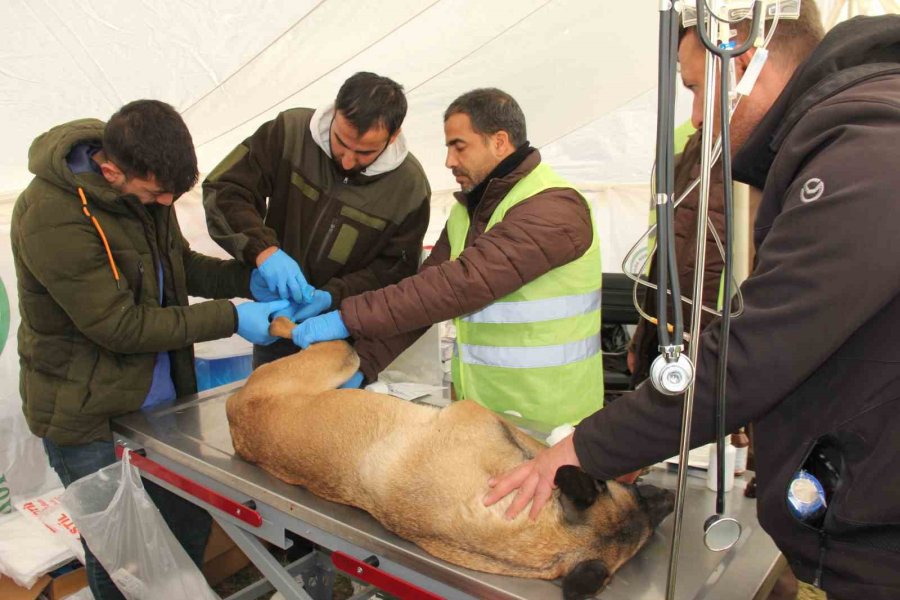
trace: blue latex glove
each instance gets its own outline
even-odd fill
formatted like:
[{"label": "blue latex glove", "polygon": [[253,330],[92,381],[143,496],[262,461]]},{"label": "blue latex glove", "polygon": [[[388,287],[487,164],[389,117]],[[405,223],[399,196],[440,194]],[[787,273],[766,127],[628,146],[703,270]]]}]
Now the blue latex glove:
[{"label": "blue latex glove", "polygon": [[294,344],[304,349],[314,343],[347,338],[350,334],[343,322],[338,311],[334,310],[325,314],[308,319],[294,328],[292,332],[292,337]]},{"label": "blue latex glove", "polygon": [[259,270],[260,269],[255,269],[251,272],[250,285],[250,289],[253,299],[259,302],[266,302],[280,299],[279,298],[278,294],[269,290],[268,285]]},{"label": "blue latex glove", "polygon": [[356,389],[361,388],[363,383],[364,377],[362,372],[358,370],[352,377],[338,388],[351,389]]},{"label": "blue latex glove", "polygon": [[273,343],[277,338],[270,335],[268,331],[271,315],[289,305],[288,300],[278,300],[269,302],[247,302],[236,305],[238,320],[237,334],[255,345],[267,345]]},{"label": "blue latex glove", "polygon": [[292,300],[299,303],[306,303],[311,299],[314,289],[307,281],[296,261],[282,250],[278,249],[260,265],[259,270],[267,285],[270,292],[277,293],[280,298]]},{"label": "blue latex glove", "polygon": [[295,323],[300,323],[307,319],[318,315],[331,306],[332,300],[331,294],[322,290],[314,290],[312,300],[305,304],[298,303],[291,301],[288,307],[276,313],[273,317],[283,316]]},{"label": "blue latex glove", "polygon": [[299,305],[293,303],[292,308],[297,308],[292,315],[293,322],[300,323],[312,317],[318,316],[324,311],[331,307],[332,301],[332,297],[329,292],[322,290],[314,290],[311,299],[308,303]]}]

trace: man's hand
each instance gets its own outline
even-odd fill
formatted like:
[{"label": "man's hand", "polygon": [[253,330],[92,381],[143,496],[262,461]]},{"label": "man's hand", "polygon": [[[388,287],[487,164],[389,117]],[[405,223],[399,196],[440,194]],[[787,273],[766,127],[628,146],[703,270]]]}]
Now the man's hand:
[{"label": "man's hand", "polygon": [[347,338],[350,334],[343,322],[338,309],[328,313],[308,319],[295,327],[292,333],[292,339],[295,344],[304,349],[313,343]]},{"label": "man's hand", "polygon": [[258,269],[252,269],[250,281],[250,289],[253,299],[259,302],[268,302],[280,299],[279,298],[278,294],[269,290],[268,285],[264,278]]},{"label": "man's hand", "polygon": [[324,311],[331,307],[332,301],[332,297],[329,292],[322,290],[314,290],[311,299],[307,303],[291,305],[295,310],[290,318],[296,323],[300,323],[312,317],[318,316]]},{"label": "man's hand", "polygon": [[532,520],[536,519],[541,509],[550,498],[555,487],[554,480],[558,469],[566,464],[581,467],[574,450],[573,437],[569,435],[557,444],[538,453],[535,458],[520,465],[498,477],[491,478],[488,484],[492,489],[483,500],[485,506],[491,506],[515,490],[519,490],[505,514],[508,519],[514,519],[531,501],[532,505],[529,516]]},{"label": "man's hand", "polygon": [[278,300],[270,302],[246,302],[236,305],[236,310],[238,319],[237,334],[254,344],[261,345],[268,345],[275,341],[275,337],[269,334],[270,317],[274,313],[288,306],[289,302],[285,300]]},{"label": "man's hand", "polygon": [[298,303],[306,303],[311,300],[314,289],[307,281],[296,261],[282,250],[278,249],[271,253],[271,248],[264,251],[257,257],[258,269],[271,293],[277,293],[280,298],[292,300]]}]

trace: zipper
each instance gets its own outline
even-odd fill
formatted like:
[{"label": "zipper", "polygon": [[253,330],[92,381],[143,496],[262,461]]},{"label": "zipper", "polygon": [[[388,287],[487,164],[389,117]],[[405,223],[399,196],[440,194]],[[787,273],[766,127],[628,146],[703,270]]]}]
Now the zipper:
[{"label": "zipper", "polygon": [[322,242],[319,246],[317,253],[315,262],[318,264],[322,259],[322,258],[330,240],[332,234],[336,226],[335,222],[333,220],[323,238]]},{"label": "zipper", "polygon": [[823,528],[819,530],[820,544],[820,548],[817,567],[815,573],[814,579],[812,583],[816,588],[821,589],[821,580],[824,564],[824,560],[827,548],[827,535]]}]

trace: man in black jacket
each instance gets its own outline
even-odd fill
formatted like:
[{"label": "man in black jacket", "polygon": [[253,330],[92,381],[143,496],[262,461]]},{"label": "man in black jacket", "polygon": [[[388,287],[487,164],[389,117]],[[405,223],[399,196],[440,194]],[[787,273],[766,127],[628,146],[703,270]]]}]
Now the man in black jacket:
[{"label": "man in black jacket", "polygon": [[[755,231],[757,266],[742,288],[746,310],[731,325],[728,377],[727,430],[752,422],[757,436],[758,513],[760,522],[786,556],[797,576],[826,590],[831,598],[881,600],[900,597],[900,475],[894,464],[900,445],[895,433],[900,423],[900,347],[892,336],[900,327],[900,255],[897,238],[900,135],[900,16],[853,19],[834,28],[756,120],[749,110],[733,131],[748,133],[734,159],[736,178],[763,190]],[[646,387],[584,420],[569,438],[493,482],[488,505],[517,488],[521,489],[507,514],[517,514],[533,499],[531,513],[536,513],[551,494],[556,469],[563,464],[579,465],[595,477],[607,479],[671,456],[678,451],[681,404]],[[707,327],[700,341],[692,447],[714,438],[714,390],[719,327]],[[799,469],[816,470],[821,467],[829,504],[822,520],[805,523],[792,515],[787,500],[788,488]]]}]

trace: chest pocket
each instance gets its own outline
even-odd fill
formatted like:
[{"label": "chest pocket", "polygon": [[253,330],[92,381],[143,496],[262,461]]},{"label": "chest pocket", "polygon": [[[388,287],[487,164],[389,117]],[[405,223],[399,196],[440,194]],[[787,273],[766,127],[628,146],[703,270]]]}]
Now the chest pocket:
[{"label": "chest pocket", "polygon": [[141,297],[144,286],[143,280],[147,266],[143,258],[137,251],[131,250],[125,250],[116,253],[115,260],[123,278],[131,290],[136,305],[142,304]]},{"label": "chest pocket", "polygon": [[358,209],[346,205],[341,207],[338,217],[335,223],[336,234],[327,255],[328,259],[342,265],[346,265],[350,259],[351,255],[362,256],[374,249],[378,239],[387,227],[388,221],[363,212]]}]

